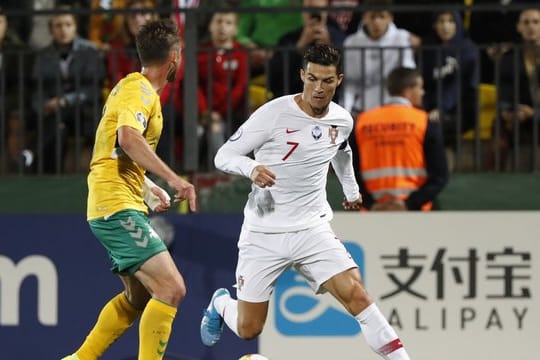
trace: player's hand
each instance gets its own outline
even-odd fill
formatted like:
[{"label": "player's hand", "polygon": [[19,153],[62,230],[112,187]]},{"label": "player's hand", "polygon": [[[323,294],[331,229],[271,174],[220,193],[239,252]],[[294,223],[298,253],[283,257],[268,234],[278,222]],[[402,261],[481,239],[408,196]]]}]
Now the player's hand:
[{"label": "player's hand", "polygon": [[190,210],[194,212],[197,210],[197,205],[195,188],[192,184],[185,180],[178,176],[175,180],[170,182],[169,185],[177,191],[174,197],[174,202],[180,202],[184,200],[188,200]]},{"label": "player's hand", "polygon": [[274,172],[267,167],[263,165],[257,165],[253,170],[250,177],[253,183],[257,185],[262,188],[269,187],[273,186],[275,184],[276,176]]},{"label": "player's hand", "polygon": [[359,210],[361,207],[362,203],[362,199],[361,194],[356,200],[352,201],[347,201],[345,198],[344,201],[342,203],[343,208],[346,210]]},{"label": "player's hand", "polygon": [[153,210],[154,212],[158,213],[166,211],[170,208],[170,199],[169,197],[163,189],[158,186],[155,186],[150,189],[153,194],[159,198],[160,202]]}]

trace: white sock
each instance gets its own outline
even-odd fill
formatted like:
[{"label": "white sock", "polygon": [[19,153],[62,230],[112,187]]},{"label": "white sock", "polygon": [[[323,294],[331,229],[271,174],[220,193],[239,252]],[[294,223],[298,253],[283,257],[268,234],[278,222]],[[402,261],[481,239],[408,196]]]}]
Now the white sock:
[{"label": "white sock", "polygon": [[224,295],[215,299],[214,304],[215,308],[222,317],[229,328],[239,337],[237,322],[238,322],[238,309],[237,300],[233,299],[229,295]]},{"label": "white sock", "polygon": [[359,314],[355,316],[361,327],[364,336],[369,346],[377,353],[387,360],[410,360],[410,359],[395,331],[389,324],[374,302]]}]

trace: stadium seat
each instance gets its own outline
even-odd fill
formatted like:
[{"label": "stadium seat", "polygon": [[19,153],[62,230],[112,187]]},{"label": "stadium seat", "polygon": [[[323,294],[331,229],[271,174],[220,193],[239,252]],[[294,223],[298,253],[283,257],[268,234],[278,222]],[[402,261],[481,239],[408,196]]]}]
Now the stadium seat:
[{"label": "stadium seat", "polygon": [[[480,84],[479,89],[479,118],[480,140],[490,140],[492,135],[492,126],[496,113],[496,87],[492,84]],[[473,129],[467,132],[463,135],[463,139],[471,141],[476,138],[476,131]]]},{"label": "stadium seat", "polygon": [[267,89],[266,83],[266,79],[264,75],[260,75],[252,79],[249,84],[249,95],[250,113],[254,111],[273,97],[273,96],[269,89]]}]

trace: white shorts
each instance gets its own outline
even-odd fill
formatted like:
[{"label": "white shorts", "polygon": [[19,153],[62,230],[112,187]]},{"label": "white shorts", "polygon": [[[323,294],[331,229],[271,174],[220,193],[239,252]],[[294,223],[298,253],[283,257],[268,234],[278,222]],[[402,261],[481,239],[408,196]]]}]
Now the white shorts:
[{"label": "white shorts", "polygon": [[328,222],[311,228],[294,232],[280,233],[265,233],[249,231],[242,227],[238,244],[239,252],[236,274],[237,299],[249,302],[264,302],[269,300],[278,277],[289,268],[293,267],[304,276],[314,291],[320,294],[326,290],[320,286],[335,275],[358,266],[332,230]]}]

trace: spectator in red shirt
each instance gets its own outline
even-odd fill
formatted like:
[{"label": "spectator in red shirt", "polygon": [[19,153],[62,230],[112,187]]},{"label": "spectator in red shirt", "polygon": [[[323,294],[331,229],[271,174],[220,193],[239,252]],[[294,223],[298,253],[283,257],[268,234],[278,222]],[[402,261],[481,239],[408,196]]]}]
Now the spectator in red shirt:
[{"label": "spectator in red shirt", "polygon": [[234,40],[238,30],[238,15],[233,12],[218,12],[213,15],[209,24],[210,41],[202,44],[198,55],[198,63],[199,93],[202,98],[202,108],[201,125],[206,135],[206,155],[213,159],[215,152],[223,144],[225,136],[232,134],[245,118],[247,86],[248,82],[247,53],[240,43]]}]

